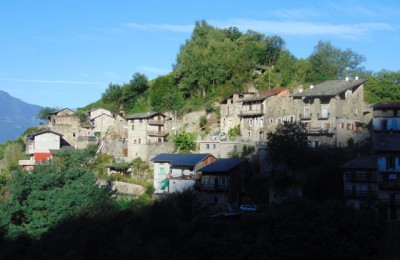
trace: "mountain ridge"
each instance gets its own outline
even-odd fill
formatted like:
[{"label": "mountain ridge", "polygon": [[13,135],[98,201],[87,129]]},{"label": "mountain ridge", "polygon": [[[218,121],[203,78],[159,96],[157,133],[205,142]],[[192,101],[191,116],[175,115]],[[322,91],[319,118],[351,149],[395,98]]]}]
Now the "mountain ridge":
[{"label": "mountain ridge", "polygon": [[39,112],[43,107],[38,105],[30,104],[12,96],[8,93],[0,89],[0,144],[10,140],[14,140],[20,136],[26,129],[30,127],[37,126],[41,121],[37,116]]}]

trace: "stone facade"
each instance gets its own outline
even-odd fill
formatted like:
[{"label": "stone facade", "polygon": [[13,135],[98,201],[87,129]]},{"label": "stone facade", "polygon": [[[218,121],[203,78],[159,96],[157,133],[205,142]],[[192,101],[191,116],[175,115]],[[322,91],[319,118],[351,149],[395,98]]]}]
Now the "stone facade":
[{"label": "stone facade", "polygon": [[[229,98],[221,104],[221,132],[223,133],[239,123],[240,127],[242,140],[250,143],[265,142],[267,138],[267,134],[274,131],[278,125],[284,121],[302,121],[306,126],[310,146],[327,145],[337,147],[345,147],[351,139],[355,142],[363,140],[370,135],[366,127],[373,117],[369,105],[364,102],[364,80],[356,79],[353,80],[335,80],[327,81],[306,90],[300,88],[295,94],[289,94],[288,89],[274,89],[255,94],[236,94]],[[236,111],[232,115],[231,111]]]},{"label": "stone facade", "polygon": [[166,142],[166,136],[170,133],[165,127],[165,123],[167,119],[166,115],[156,112],[151,113],[139,113],[130,115],[127,117],[128,141],[128,153],[127,157],[130,161],[138,157],[145,161],[149,161],[149,154],[150,144],[157,143],[161,143]]}]

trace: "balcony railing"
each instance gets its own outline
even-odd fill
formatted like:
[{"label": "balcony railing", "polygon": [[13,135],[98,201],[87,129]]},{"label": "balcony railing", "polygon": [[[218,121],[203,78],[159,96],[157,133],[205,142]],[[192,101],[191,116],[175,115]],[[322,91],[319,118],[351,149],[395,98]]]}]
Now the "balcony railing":
[{"label": "balcony railing", "polygon": [[264,115],[264,111],[261,109],[255,109],[253,110],[244,110],[240,111],[239,116],[243,117],[250,116]]},{"label": "balcony railing", "polygon": [[345,181],[354,182],[376,182],[377,180],[377,175],[375,174],[357,173],[346,173],[345,176]]},{"label": "balcony railing", "polygon": [[312,117],[312,113],[306,114],[301,114],[300,112],[299,116],[300,120],[311,120]]},{"label": "balcony railing", "polygon": [[358,191],[346,190],[345,193],[346,198],[377,198],[377,191]]},{"label": "balcony railing", "polygon": [[312,127],[313,128],[309,129],[308,133],[311,134],[334,134],[334,129],[332,128],[324,128],[316,127],[318,128]]},{"label": "balcony railing", "polygon": [[156,136],[163,137],[167,135],[168,133],[164,131],[147,131],[147,135],[152,136]]},{"label": "balcony railing", "polygon": [[200,187],[201,190],[206,191],[226,191],[230,188],[229,187],[225,185],[221,185],[215,186],[217,185],[211,185],[201,184]]},{"label": "balcony railing", "polygon": [[162,119],[149,119],[148,122],[149,125],[164,125],[165,123],[166,122]]}]

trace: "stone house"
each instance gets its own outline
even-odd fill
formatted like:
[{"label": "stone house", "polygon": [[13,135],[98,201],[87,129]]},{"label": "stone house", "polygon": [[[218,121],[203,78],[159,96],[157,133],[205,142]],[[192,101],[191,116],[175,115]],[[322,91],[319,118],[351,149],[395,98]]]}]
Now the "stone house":
[{"label": "stone house", "polygon": [[232,203],[239,205],[241,201],[241,195],[243,194],[244,190],[242,186],[243,182],[243,174],[245,174],[248,167],[247,163],[247,159],[239,158],[225,158],[223,159],[219,159],[212,163],[198,170],[201,176],[196,186],[198,187],[200,194],[201,202],[205,204],[216,203]]},{"label": "stone house", "polygon": [[220,104],[220,113],[221,117],[220,122],[220,130],[221,134],[227,134],[230,129],[240,125],[240,120],[239,115],[242,108],[242,101],[255,95],[252,91],[251,93],[235,93],[230,96],[224,100]]},{"label": "stone house", "polygon": [[149,156],[151,144],[162,144],[166,142],[166,138],[169,133],[165,126],[167,118],[167,116],[161,113],[157,112],[153,112],[149,113],[139,113],[130,115],[126,117],[127,122],[128,136],[128,158],[133,159],[139,157],[145,161],[149,161]]},{"label": "stone house", "polygon": [[400,220],[400,101],[391,101],[387,102],[380,102],[372,106],[373,112],[372,152],[373,156],[362,159],[357,159],[342,166],[344,170],[344,184],[346,203],[351,206],[358,208],[365,206],[376,208],[381,216],[388,220]]},{"label": "stone house", "polygon": [[60,149],[61,145],[62,138],[62,134],[53,131],[48,129],[43,130],[33,134],[27,138],[26,147],[26,154],[30,156],[29,160],[19,160],[19,165],[23,167],[25,170],[29,170],[35,165],[48,160],[52,158],[52,154],[51,154],[50,150],[55,149]]},{"label": "stone house", "polygon": [[154,173],[154,183],[155,193],[161,193],[183,191],[184,189],[193,188],[195,184],[197,170],[217,160],[212,154],[169,154],[163,153],[152,158]]},{"label": "stone house", "polygon": [[356,78],[355,79],[337,80],[329,80],[317,85],[313,86],[306,90],[301,89],[296,93],[292,95],[293,100],[297,110],[296,114],[301,121],[306,125],[310,145],[314,147],[324,144],[335,147],[342,147],[346,146],[351,138],[355,142],[363,140],[369,136],[369,132],[365,126],[372,120],[372,112],[368,104],[364,102],[364,80]]},{"label": "stone house", "polygon": [[66,142],[70,145],[80,149],[85,148],[89,144],[96,144],[96,139],[94,133],[94,125],[90,122],[81,122],[80,120],[71,109],[65,108],[60,110],[50,113],[48,117],[48,126],[51,130],[62,134]]},{"label": "stone house", "polygon": [[267,133],[273,131],[282,120],[286,120],[295,121],[295,115],[291,112],[289,100],[289,93],[288,89],[274,89],[272,90],[268,90],[260,93],[256,96],[242,100],[242,108],[239,114],[242,139],[252,143],[257,142],[262,142],[266,141]]},{"label": "stone house", "polygon": [[[110,113],[98,113],[92,114],[92,112],[90,112],[90,121],[93,125],[94,126],[93,130],[96,136],[100,138],[101,139],[105,137],[109,129],[114,126],[116,120],[110,112],[108,111]],[[107,110],[102,109],[102,110],[107,111]],[[99,109],[95,110],[98,111]]]},{"label": "stone house", "polygon": [[376,157],[372,156],[367,156],[354,159],[342,165],[344,186],[344,194],[347,205],[358,209],[369,206],[373,206],[377,200],[378,196],[378,179]]}]

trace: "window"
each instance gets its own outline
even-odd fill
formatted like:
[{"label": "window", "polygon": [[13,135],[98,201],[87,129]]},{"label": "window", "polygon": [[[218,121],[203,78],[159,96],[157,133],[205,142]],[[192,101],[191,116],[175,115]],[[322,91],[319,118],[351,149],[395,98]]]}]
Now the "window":
[{"label": "window", "polygon": [[137,140],[135,138],[134,140],[134,144],[137,144]]},{"label": "window", "polygon": [[132,130],[134,130],[134,125],[132,125]]},{"label": "window", "polygon": [[252,132],[248,131],[248,137],[251,138],[251,133]]},{"label": "window", "polygon": [[253,124],[253,119],[251,118],[249,118],[248,122],[249,126],[252,126]]},{"label": "window", "polygon": [[258,124],[258,119],[256,117],[254,120],[254,125],[257,126]]},{"label": "window", "polygon": [[321,108],[321,117],[324,118],[328,118],[329,114],[328,113],[328,105],[322,105]]},{"label": "window", "polygon": [[141,144],[141,139],[139,137],[138,142],[138,144]]},{"label": "window", "polygon": [[357,108],[353,108],[353,111],[354,115],[358,115],[358,109]]},{"label": "window", "polygon": [[216,144],[213,144],[213,148],[216,149]]},{"label": "window", "polygon": [[277,118],[276,121],[277,125],[278,124],[282,123],[282,119],[281,118]]},{"label": "window", "polygon": [[73,133],[73,137],[76,137],[76,135],[77,134]]},{"label": "window", "polygon": [[210,149],[210,144],[206,144],[206,149]]},{"label": "window", "polygon": [[395,160],[394,156],[387,156],[386,159],[386,169],[389,170],[394,170],[395,166],[394,163],[395,165]]},{"label": "window", "polygon": [[139,123],[143,123],[143,119],[139,119]]},{"label": "window", "polygon": [[264,119],[262,118],[261,117],[259,121],[260,127],[263,127],[264,123]]},{"label": "window", "polygon": [[310,110],[310,106],[305,106],[304,109],[304,118],[310,118],[311,116]]},{"label": "window", "polygon": [[269,120],[269,123],[273,123],[274,121],[273,117],[272,119],[271,117]]}]

